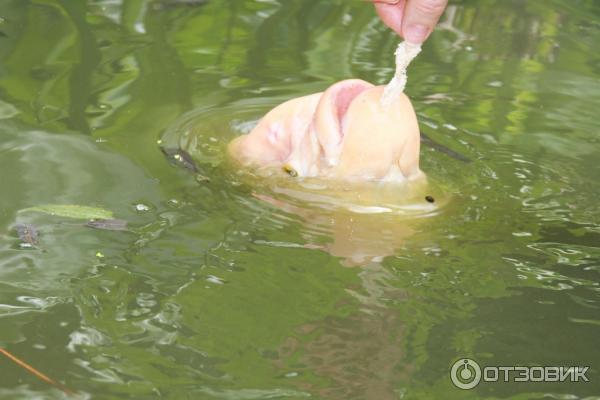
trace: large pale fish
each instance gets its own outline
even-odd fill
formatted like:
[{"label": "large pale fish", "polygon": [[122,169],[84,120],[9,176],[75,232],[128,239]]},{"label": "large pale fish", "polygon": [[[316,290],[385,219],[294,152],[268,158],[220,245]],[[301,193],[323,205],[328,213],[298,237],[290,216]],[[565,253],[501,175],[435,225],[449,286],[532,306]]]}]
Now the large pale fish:
[{"label": "large pale fish", "polygon": [[419,167],[420,134],[416,116],[409,98],[402,93],[389,104],[382,104],[381,99],[384,88],[358,79],[351,79],[336,83],[323,92],[290,100],[276,107],[266,114],[249,134],[238,137],[229,144],[229,154],[244,166],[268,169],[276,168],[301,177],[320,177],[351,180],[374,181],[395,181],[416,180],[424,176]]}]

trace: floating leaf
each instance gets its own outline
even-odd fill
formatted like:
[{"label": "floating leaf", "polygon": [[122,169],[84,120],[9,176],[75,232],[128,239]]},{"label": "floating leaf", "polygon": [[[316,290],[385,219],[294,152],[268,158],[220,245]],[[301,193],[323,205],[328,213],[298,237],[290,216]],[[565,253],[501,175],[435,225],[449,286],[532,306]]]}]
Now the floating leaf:
[{"label": "floating leaf", "polygon": [[99,208],[93,207],[74,205],[42,205],[28,208],[21,211],[30,211],[46,213],[52,215],[77,219],[106,219],[108,220],[113,218],[113,212]]},{"label": "floating leaf", "polygon": [[86,226],[96,229],[118,231],[122,231],[127,230],[127,221],[118,219],[97,219],[86,222]]}]

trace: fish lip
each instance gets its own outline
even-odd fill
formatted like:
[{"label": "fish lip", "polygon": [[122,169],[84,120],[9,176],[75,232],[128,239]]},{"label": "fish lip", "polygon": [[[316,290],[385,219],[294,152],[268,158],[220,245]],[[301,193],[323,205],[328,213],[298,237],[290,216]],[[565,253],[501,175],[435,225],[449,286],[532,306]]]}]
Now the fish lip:
[{"label": "fish lip", "polygon": [[330,167],[337,165],[339,158],[345,134],[343,124],[344,119],[353,101],[362,93],[374,87],[371,83],[358,79],[348,79],[336,83],[330,86],[323,94],[317,107],[313,122],[313,127],[316,132],[319,142],[323,151],[323,160],[326,165]]},{"label": "fish lip", "polygon": [[340,144],[344,138],[343,121],[353,101],[362,93],[374,87],[371,83],[357,79],[352,79],[339,82],[331,86],[328,90],[333,91],[331,100],[333,103],[334,110],[336,111],[335,115],[340,136]]}]

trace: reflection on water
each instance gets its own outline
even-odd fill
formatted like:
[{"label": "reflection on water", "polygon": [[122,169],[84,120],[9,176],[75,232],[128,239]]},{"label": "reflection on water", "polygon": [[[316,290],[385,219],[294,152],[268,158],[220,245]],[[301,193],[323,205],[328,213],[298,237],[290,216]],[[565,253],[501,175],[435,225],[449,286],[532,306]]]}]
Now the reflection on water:
[{"label": "reflection on water", "polygon": [[[313,321],[296,328],[295,334],[309,338],[303,342],[291,335],[281,345],[278,351],[280,357],[286,360],[297,358],[297,365],[293,374],[315,374],[328,381],[328,385],[324,387],[306,382],[298,383],[302,388],[316,394],[321,398],[336,399],[359,398],[394,399],[403,393],[403,389],[397,390],[395,381],[407,381],[411,374],[413,365],[405,358],[404,342],[407,334],[404,322],[394,309],[386,305],[403,301],[407,293],[393,286],[394,275],[379,264],[364,265],[359,275],[364,295],[348,288],[347,292],[361,303],[361,311],[342,317],[331,317],[318,321]],[[276,365],[284,366],[280,360]]]},{"label": "reflection on water", "polygon": [[[589,383],[481,385],[467,396],[514,398],[589,398],[600,393],[598,367],[600,241],[598,142],[600,10],[595,1],[496,1],[452,3],[438,30],[411,67],[408,88],[424,134],[421,159],[429,184],[411,189],[367,186],[347,191],[328,182],[263,179],[233,169],[223,158],[224,147],[234,136],[247,131],[266,110],[289,98],[319,91],[336,81],[353,76],[381,84],[393,74],[392,54],[397,42],[363,2],[304,0],[274,1],[6,1],[0,4],[0,346],[89,398],[135,397],[255,399],[272,398],[367,399],[464,397],[448,380],[448,367],[459,357],[470,356],[487,365],[590,365]],[[40,204],[76,204],[105,208],[129,223],[129,231],[93,230],[83,221],[21,211]],[[60,398],[64,395],[7,361],[0,375],[0,398]],[[18,225],[33,226],[38,233],[36,248],[20,249]],[[188,150],[197,169],[184,168],[160,148]],[[425,194],[436,198],[434,205],[423,201]]]}]

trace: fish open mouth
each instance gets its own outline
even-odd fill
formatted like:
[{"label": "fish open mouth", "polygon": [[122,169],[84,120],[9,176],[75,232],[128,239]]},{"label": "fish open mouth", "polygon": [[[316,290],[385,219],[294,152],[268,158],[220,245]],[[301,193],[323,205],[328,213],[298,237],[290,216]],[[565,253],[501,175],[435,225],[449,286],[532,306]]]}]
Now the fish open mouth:
[{"label": "fish open mouth", "polygon": [[346,115],[351,104],[360,94],[369,89],[375,87],[370,83],[357,79],[351,79],[339,82],[329,87],[323,94],[318,105],[314,120],[314,124],[320,144],[324,154],[324,159],[327,165],[332,166],[337,164],[339,157],[343,140],[345,135],[343,122]]},{"label": "fish open mouth", "polygon": [[373,85],[365,81],[354,79],[350,79],[332,85],[323,95],[323,100],[331,102],[331,109],[330,111],[334,117],[335,126],[337,129],[339,136],[339,142],[341,142],[344,136],[343,124],[342,123],[351,103],[363,92],[373,87]]}]

